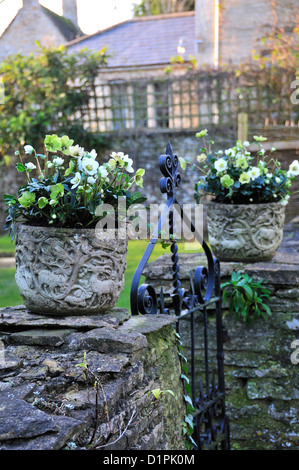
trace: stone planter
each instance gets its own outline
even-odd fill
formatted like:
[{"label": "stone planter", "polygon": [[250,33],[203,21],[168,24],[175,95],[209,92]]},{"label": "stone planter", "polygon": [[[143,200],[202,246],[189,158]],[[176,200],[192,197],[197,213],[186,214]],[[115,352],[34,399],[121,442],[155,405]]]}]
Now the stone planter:
[{"label": "stone planter", "polygon": [[96,231],[92,229],[65,229],[20,225],[17,230],[16,243],[16,281],[25,305],[32,312],[47,315],[59,316],[74,315],[88,315],[101,313],[111,309],[117,302],[124,287],[124,274],[126,267],[127,240],[110,239],[102,240],[96,237]]},{"label": "stone planter", "polygon": [[207,222],[209,242],[215,256],[221,261],[258,262],[272,259],[281,243],[283,235],[283,230],[285,215],[285,207],[279,203],[251,204],[245,205],[223,204],[212,202],[207,204]]}]

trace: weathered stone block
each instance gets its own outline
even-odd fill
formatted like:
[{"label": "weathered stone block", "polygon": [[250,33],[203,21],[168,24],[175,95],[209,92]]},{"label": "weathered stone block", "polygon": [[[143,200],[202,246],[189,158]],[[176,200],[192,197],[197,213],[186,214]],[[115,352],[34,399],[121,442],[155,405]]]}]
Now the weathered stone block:
[{"label": "weathered stone block", "polygon": [[54,432],[58,429],[52,417],[24,401],[16,398],[12,401],[1,402],[0,411],[0,441],[22,438],[28,438],[41,435],[51,431]]},{"label": "weathered stone block", "polygon": [[44,451],[51,450],[59,450],[70,440],[74,439],[86,426],[86,422],[76,420],[63,416],[55,416],[53,419],[56,428],[56,432],[49,433],[33,437],[29,439],[14,439],[0,444],[0,450],[40,450]]},{"label": "weathered stone block", "polygon": [[77,333],[72,335],[69,339],[69,348],[75,350],[92,350],[104,353],[130,353],[146,347],[146,337],[138,333],[131,333],[117,329],[109,328],[97,328],[85,333]]},{"label": "weathered stone block", "polygon": [[48,346],[61,346],[64,342],[65,337],[71,334],[73,330],[48,330],[44,329],[42,330],[27,330],[22,332],[12,333],[9,337],[9,342],[13,344],[27,345]]},{"label": "weathered stone block", "polygon": [[277,380],[269,378],[263,378],[263,380],[258,381],[250,380],[247,385],[247,392],[248,398],[253,399],[276,399],[285,401],[298,400],[299,398],[299,389],[296,385],[293,380],[288,377],[281,382]]},{"label": "weathered stone block", "polygon": [[279,286],[295,286],[299,285],[299,276],[298,265],[294,264],[284,264],[286,265],[271,263],[258,263],[254,264],[246,265],[244,271],[255,279],[264,279],[264,284],[268,284]]},{"label": "weathered stone block", "polygon": [[48,328],[70,328],[82,330],[111,326],[117,326],[130,318],[130,314],[127,309],[115,307],[105,314],[101,314],[88,316],[77,316],[53,317],[30,313],[22,304],[21,306],[0,308],[1,323],[2,327],[11,327]]}]

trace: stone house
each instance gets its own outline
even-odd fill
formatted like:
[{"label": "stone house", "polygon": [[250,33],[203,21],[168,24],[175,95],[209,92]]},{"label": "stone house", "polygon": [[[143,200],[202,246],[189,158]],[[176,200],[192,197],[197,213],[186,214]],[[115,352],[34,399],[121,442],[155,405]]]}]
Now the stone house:
[{"label": "stone house", "polygon": [[[144,17],[136,17],[91,35],[86,35],[71,41],[65,45],[72,54],[84,47],[92,51],[98,51],[105,47],[111,56],[106,69],[101,71],[95,98],[91,102],[90,114],[86,119],[87,123],[94,131],[104,131],[141,128],[158,128],[179,129],[196,128],[200,124],[219,124],[219,110],[216,105],[210,103],[211,94],[227,93],[221,76],[211,93],[211,85],[200,77],[194,81],[186,80],[186,72],[190,67],[190,57],[195,58],[197,70],[217,71],[219,67],[231,65],[236,66],[251,59],[252,50],[259,49],[261,37],[270,32],[277,26],[289,31],[295,27],[295,20],[298,9],[295,0],[224,0],[196,0],[195,11]],[[170,59],[176,56],[184,57],[183,63],[177,62],[168,76],[165,71],[170,64]],[[204,117],[199,121],[198,114]]]},{"label": "stone house", "polygon": [[136,72],[148,74],[150,70],[162,71],[169,62],[170,57],[181,54],[187,62],[189,55],[196,56],[198,67],[205,65],[216,68],[219,66],[231,64],[237,65],[248,60],[253,49],[258,49],[260,39],[278,27],[288,32],[295,28],[298,21],[299,9],[297,0],[219,0],[195,0],[195,11],[144,17],[136,17],[103,30],[91,35],[82,36],[67,43],[69,50],[73,52],[85,47],[93,51],[98,50],[106,46],[112,55],[109,64],[109,74],[115,72],[119,76],[135,76]]},{"label": "stone house", "polygon": [[0,38],[0,60],[4,60],[10,55],[20,53],[26,55],[36,51],[36,41],[40,42],[41,46],[52,47],[58,47],[82,35],[77,22],[77,7],[76,0],[63,0],[63,17],[40,5],[39,0],[23,0],[23,6],[9,24],[3,33]]},{"label": "stone house", "polygon": [[[193,54],[193,48],[195,29],[194,12],[184,12],[178,14],[133,18],[92,35],[83,37],[70,42],[66,46],[70,52],[74,53],[85,47],[91,51],[98,51],[105,47],[111,56],[108,60],[108,67],[102,70],[97,82],[95,105],[91,99],[88,123],[95,131],[118,130],[122,128],[135,128],[138,121],[144,127],[154,127],[158,124],[162,125],[166,108],[168,108],[168,91],[163,82],[145,83],[141,80],[158,77],[165,77],[165,68],[168,64],[171,57],[178,55],[180,48],[184,48],[186,57]],[[185,74],[185,64],[176,66],[176,73]],[[155,108],[159,100],[159,109]],[[97,118],[99,122],[99,130],[96,122]],[[131,80],[130,85],[125,81]]]}]

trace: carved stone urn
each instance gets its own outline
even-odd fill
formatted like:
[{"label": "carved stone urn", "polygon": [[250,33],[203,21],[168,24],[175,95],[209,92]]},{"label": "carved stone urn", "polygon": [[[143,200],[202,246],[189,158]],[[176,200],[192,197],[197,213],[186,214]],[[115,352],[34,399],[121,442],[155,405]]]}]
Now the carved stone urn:
[{"label": "carved stone urn", "polygon": [[207,205],[207,223],[209,243],[215,256],[221,261],[256,262],[271,260],[274,256],[282,241],[285,216],[285,207],[279,203],[247,204],[223,204],[210,201]]},{"label": "carved stone urn", "polygon": [[103,313],[115,306],[124,287],[124,275],[126,267],[127,239],[118,239],[116,234],[115,239],[99,237],[95,229],[78,229],[46,227],[40,227],[21,225],[17,229],[16,244],[16,282],[25,305],[30,312],[53,316],[84,315]]}]

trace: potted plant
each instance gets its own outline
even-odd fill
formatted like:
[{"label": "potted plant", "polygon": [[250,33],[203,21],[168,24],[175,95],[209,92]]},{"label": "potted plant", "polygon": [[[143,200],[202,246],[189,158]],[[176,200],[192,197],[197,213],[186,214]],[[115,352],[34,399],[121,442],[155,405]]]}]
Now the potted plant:
[{"label": "potted plant", "polygon": [[[122,197],[126,209],[133,204],[144,201],[139,192],[130,192],[134,184],[142,187],[144,169],[139,169],[135,174],[132,159],[121,152],[112,152],[109,160],[101,166],[97,160],[96,150],[86,151],[67,136],[47,135],[44,141],[44,153],[37,153],[31,145],[25,145],[23,154],[16,152],[20,159],[16,169],[26,175],[27,183],[18,189],[18,195],[3,195],[8,208],[5,229],[9,229],[12,240],[16,231],[16,281],[27,308],[32,312],[48,315],[80,315],[95,314],[109,310],[116,304],[124,285],[124,274],[126,266],[127,240],[125,232],[118,233],[121,221],[118,200]],[[113,237],[98,229],[99,224],[105,217],[109,211],[110,206],[116,215]]]},{"label": "potted plant", "polygon": [[251,262],[264,261],[272,259],[281,243],[285,216],[285,207],[289,200],[292,183],[299,174],[299,163],[296,159],[290,166],[288,170],[283,170],[279,161],[273,157],[274,147],[266,153],[263,143],[267,138],[260,136],[254,136],[257,149],[253,152],[249,151],[250,142],[237,141],[235,147],[213,153],[211,149],[213,141],[206,143],[207,129],[196,134],[196,138],[203,138],[204,144],[195,164],[189,160],[181,159],[181,164],[184,169],[187,163],[191,164],[199,170],[201,174],[195,186],[195,198],[198,204],[203,196],[208,195],[213,199],[207,203],[207,225],[209,242],[214,253],[221,261],[230,261]]}]

